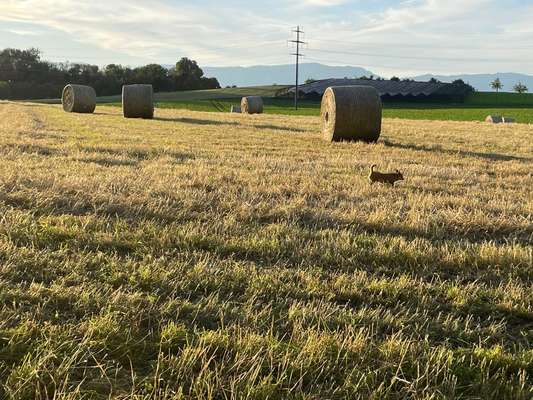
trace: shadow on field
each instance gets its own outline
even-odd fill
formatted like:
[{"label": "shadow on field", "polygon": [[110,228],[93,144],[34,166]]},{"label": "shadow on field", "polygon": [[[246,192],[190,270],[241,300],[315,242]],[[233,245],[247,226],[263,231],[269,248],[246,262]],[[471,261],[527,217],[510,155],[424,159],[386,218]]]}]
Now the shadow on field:
[{"label": "shadow on field", "polygon": [[[362,220],[345,220],[317,214],[310,211],[303,211],[291,216],[289,223],[309,231],[298,245],[286,236],[281,236],[279,241],[255,245],[250,243],[248,235],[244,235],[238,242],[232,241],[216,232],[210,231],[199,234],[176,234],[166,241],[163,248],[158,248],[158,241],[148,235],[137,241],[130,240],[126,237],[112,238],[93,237],[92,233],[67,236],[44,227],[38,227],[29,234],[13,232],[10,239],[16,246],[31,246],[40,249],[59,249],[67,245],[72,249],[103,252],[123,257],[134,257],[137,253],[149,251],[156,255],[163,251],[167,254],[192,251],[212,254],[222,259],[249,261],[266,268],[278,265],[293,266],[322,265],[329,271],[344,271],[365,270],[377,275],[392,276],[409,273],[422,279],[454,279],[482,281],[488,284],[500,285],[512,273],[514,278],[530,282],[531,267],[517,265],[511,272],[508,267],[500,268],[490,259],[478,259],[466,257],[462,259],[438,259],[435,253],[416,252],[399,248],[395,251],[382,251],[381,239],[374,236],[401,236],[410,241],[423,238],[433,241],[451,241],[450,245],[467,246],[472,243],[488,240],[496,242],[507,236],[508,227],[501,227],[487,237],[487,232],[461,232],[461,227],[450,226],[433,233],[410,228],[369,223]],[[121,220],[132,228],[154,221],[164,226],[172,224],[181,225],[196,221],[203,224],[202,218],[185,210],[183,200],[178,198],[169,199],[170,203],[163,209],[154,209],[141,200],[137,202],[111,202],[105,199],[95,199],[88,196],[81,198],[75,193],[63,193],[45,203],[24,193],[14,193],[6,195],[0,193],[0,204],[32,212],[32,217],[63,215],[81,216],[90,215]],[[353,241],[353,246],[333,245],[325,249],[319,246],[323,232],[332,231],[348,232]],[[246,226],[255,227],[251,232],[261,232],[261,226],[288,220],[286,215],[276,213],[269,215],[260,215],[244,221]],[[223,206],[220,201],[208,206],[220,210]],[[515,240],[523,242],[525,238],[521,236]],[[520,234],[531,234],[532,230]]]},{"label": "shadow on field", "polygon": [[280,130],[292,132],[305,133],[310,131],[304,129],[291,127],[282,126],[270,125],[253,125],[254,128],[259,129]]},{"label": "shadow on field", "polygon": [[123,115],[122,114],[112,113],[108,112],[96,111],[91,114],[86,114],[89,115],[99,115],[108,116],[121,117],[122,119]]},{"label": "shadow on field", "polygon": [[140,160],[128,160],[108,158],[88,157],[84,158],[80,158],[75,161],[82,162],[92,164],[96,164],[104,167],[127,166],[137,166]]},{"label": "shadow on field", "polygon": [[[533,236],[533,226],[519,231],[515,226],[502,224],[496,227],[481,226],[477,227],[467,227],[451,224],[444,226],[433,227],[428,230],[419,229],[398,224],[392,224],[372,223],[362,219],[347,219],[325,215],[307,210],[303,210],[294,213],[290,218],[290,223],[307,230],[349,230],[353,233],[380,235],[400,236],[408,240],[424,239],[433,242],[450,241],[458,243],[468,243],[477,244],[488,242],[499,244],[516,243],[526,245],[530,243]],[[262,225],[277,224],[286,221],[286,216],[276,213],[254,217],[249,222],[254,222]]]},{"label": "shadow on field", "polygon": [[207,120],[203,119],[185,118],[173,118],[155,117],[154,120],[166,122],[177,122],[189,124],[202,125],[208,125],[219,126],[223,125],[236,126],[240,125],[238,122],[226,121]]},{"label": "shadow on field", "polygon": [[13,151],[20,154],[35,155],[40,156],[61,156],[66,155],[64,151],[60,149],[52,147],[44,146],[36,144],[7,144],[0,147],[0,153],[8,152]]},{"label": "shadow on field", "polygon": [[485,153],[469,151],[447,149],[414,144],[405,144],[383,140],[382,143],[386,146],[417,151],[441,153],[451,155],[471,157],[488,159],[494,161],[533,161],[533,158],[492,153]]},{"label": "shadow on field", "polygon": [[162,157],[170,157],[176,162],[183,162],[195,159],[195,155],[191,153],[188,153],[163,149],[159,150],[133,149],[120,149],[92,146],[85,146],[78,149],[84,152],[100,154],[106,156],[126,157],[134,160],[132,162],[137,162],[156,159]]},{"label": "shadow on field", "polygon": [[30,108],[39,108],[46,107],[52,105],[60,105],[61,103],[60,101],[56,102],[29,102],[31,100],[12,100],[9,102],[17,103],[22,106]]}]

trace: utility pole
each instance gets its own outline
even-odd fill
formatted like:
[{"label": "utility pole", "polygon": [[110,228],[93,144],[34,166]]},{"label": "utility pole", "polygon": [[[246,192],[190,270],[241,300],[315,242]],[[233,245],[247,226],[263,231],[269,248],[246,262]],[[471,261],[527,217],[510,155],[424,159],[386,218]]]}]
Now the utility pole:
[{"label": "utility pole", "polygon": [[295,69],[296,77],[294,101],[295,105],[295,109],[298,110],[299,82],[299,59],[304,55],[300,53],[300,45],[304,44],[306,43],[300,40],[300,35],[304,33],[300,28],[300,26],[296,26],[298,27],[291,32],[296,33],[296,39],[288,42],[296,44],[296,52],[291,54],[296,57],[296,67]]}]

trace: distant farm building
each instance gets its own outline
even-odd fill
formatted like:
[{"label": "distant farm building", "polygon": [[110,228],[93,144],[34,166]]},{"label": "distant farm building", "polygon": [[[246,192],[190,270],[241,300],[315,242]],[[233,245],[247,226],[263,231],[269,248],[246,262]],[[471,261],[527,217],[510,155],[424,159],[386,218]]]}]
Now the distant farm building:
[{"label": "distant farm building", "polygon": [[[463,102],[466,96],[471,92],[471,88],[467,85],[459,84],[407,81],[374,80],[366,79],[327,79],[317,81],[299,86],[299,95],[303,98],[316,100],[321,98],[328,87],[337,86],[356,86],[361,85],[374,87],[380,95],[383,101],[446,101]],[[295,88],[293,87],[287,90],[287,95],[294,95]]]}]

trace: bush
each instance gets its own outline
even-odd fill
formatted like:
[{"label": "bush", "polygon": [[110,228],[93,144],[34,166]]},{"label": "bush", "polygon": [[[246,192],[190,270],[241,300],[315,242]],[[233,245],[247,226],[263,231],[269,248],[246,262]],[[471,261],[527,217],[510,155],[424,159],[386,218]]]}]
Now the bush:
[{"label": "bush", "polygon": [[0,81],[0,99],[9,99],[10,97],[10,88],[9,83],[4,81]]},{"label": "bush", "polygon": [[63,88],[63,84],[58,84],[48,83],[40,84],[28,82],[13,82],[9,84],[10,94],[9,98],[13,100],[40,99],[48,99],[61,97],[61,93]]}]

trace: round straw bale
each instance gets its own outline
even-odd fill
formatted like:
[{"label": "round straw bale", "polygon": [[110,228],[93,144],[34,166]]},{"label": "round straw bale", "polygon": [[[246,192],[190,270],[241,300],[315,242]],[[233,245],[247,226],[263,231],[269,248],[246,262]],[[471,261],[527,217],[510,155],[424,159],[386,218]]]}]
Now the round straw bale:
[{"label": "round straw bale", "polygon": [[134,85],[124,85],[122,89],[122,100],[123,114],[125,118],[135,118],[152,119],[154,115],[153,86],[148,84],[136,84]]},{"label": "round straw bale", "polygon": [[249,114],[259,114],[263,113],[263,99],[259,96],[249,96],[247,97],[243,97],[241,101],[241,109],[242,113]]},{"label": "round straw bale", "polygon": [[96,107],[96,93],[93,87],[81,85],[69,84],[63,89],[62,96],[62,104],[64,111],[78,113],[93,113]]},{"label": "round straw bale", "polygon": [[498,115],[490,115],[486,117],[485,121],[491,123],[497,124],[502,123],[504,122],[502,116]]},{"label": "round straw bale", "polygon": [[331,87],[326,90],[322,99],[321,110],[322,130],[324,139],[331,141],[358,141],[373,142],[377,141],[381,133],[382,115],[382,103],[379,94],[375,88],[368,86],[344,86],[342,87]]},{"label": "round straw bale", "polygon": [[241,112],[241,108],[240,106],[232,105],[230,111],[232,113],[241,113],[242,111]]},{"label": "round straw bale", "polygon": [[507,124],[511,123],[515,123],[517,121],[514,118],[510,117],[503,117],[502,120],[502,122]]}]

